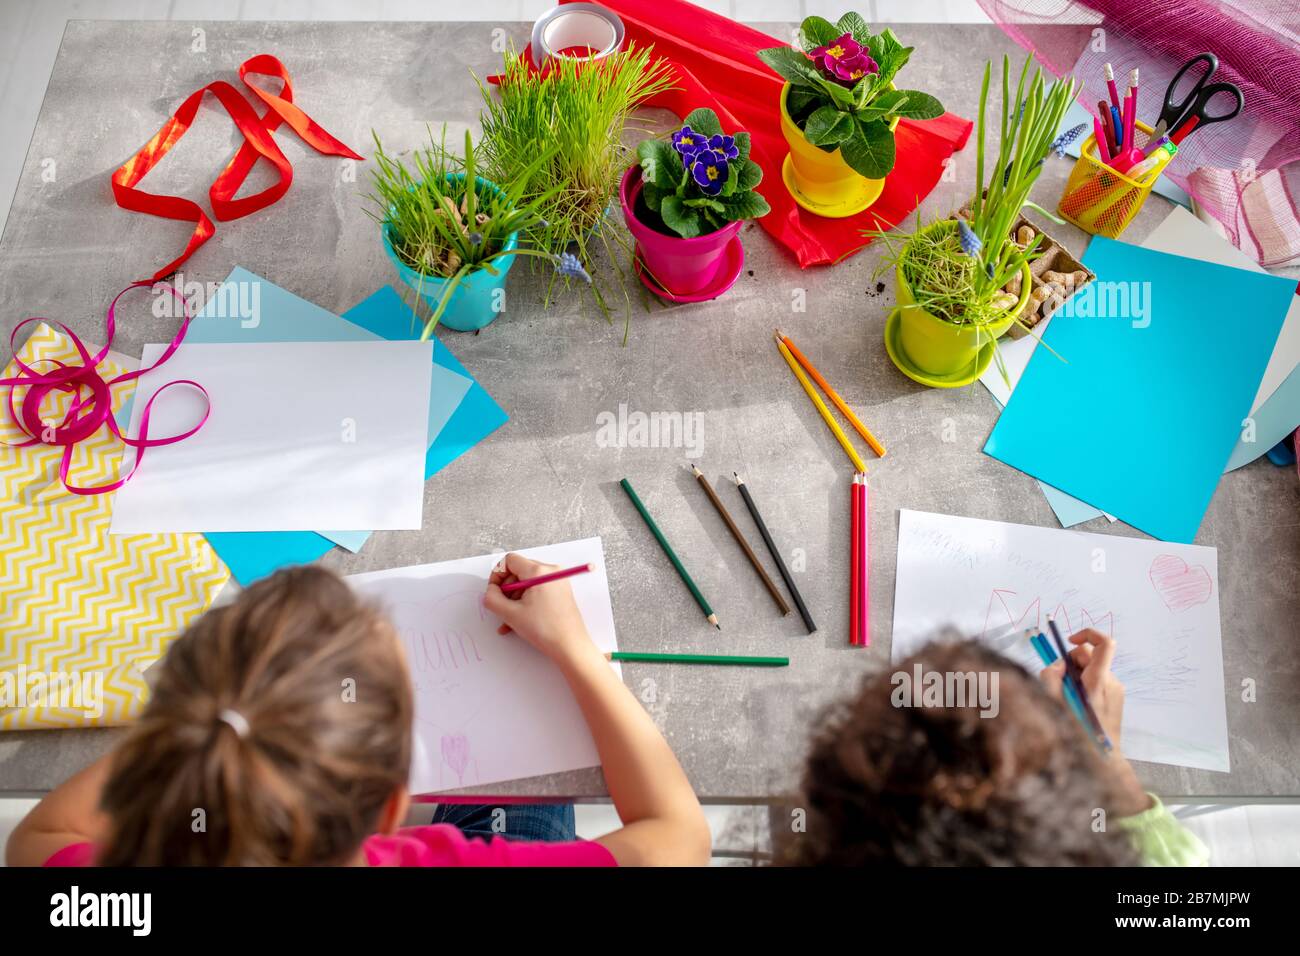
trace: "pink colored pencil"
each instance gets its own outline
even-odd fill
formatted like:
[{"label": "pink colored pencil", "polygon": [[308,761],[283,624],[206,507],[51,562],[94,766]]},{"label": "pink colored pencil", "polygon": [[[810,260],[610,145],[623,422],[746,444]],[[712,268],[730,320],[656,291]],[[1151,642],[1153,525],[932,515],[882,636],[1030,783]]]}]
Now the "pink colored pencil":
[{"label": "pink colored pencil", "polygon": [[1118,109],[1121,105],[1118,89],[1114,79],[1114,74],[1112,64],[1108,62],[1104,66],[1104,72],[1111,102],[1111,104]]},{"label": "pink colored pencil", "polygon": [[1123,117],[1124,125],[1124,143],[1126,149],[1131,149],[1134,145],[1135,126],[1138,86],[1138,68],[1133,68],[1130,73],[1129,84],[1124,103]]},{"label": "pink colored pencil", "polygon": [[520,580],[503,585],[501,589],[504,594],[512,594],[539,585],[563,579],[580,574],[594,571],[593,565],[587,564],[553,572],[533,578]]},{"label": "pink colored pencil", "polygon": [[869,496],[866,474],[855,475],[854,492],[858,500],[857,510],[859,515],[858,529],[859,535],[855,546],[857,551],[858,631],[856,645],[864,647],[870,646],[870,620],[869,573],[870,565]]},{"label": "pink colored pencil", "polygon": [[859,549],[861,518],[861,502],[858,492],[858,473],[854,473],[851,489],[851,545],[850,568],[850,645],[856,646],[859,642],[860,630],[860,610],[861,598],[859,586],[860,575],[859,564],[861,557]]},{"label": "pink colored pencil", "polygon": [[1094,129],[1094,140],[1098,155],[1103,163],[1109,164],[1111,160],[1111,156],[1108,141],[1100,119],[1094,117],[1093,123]]}]

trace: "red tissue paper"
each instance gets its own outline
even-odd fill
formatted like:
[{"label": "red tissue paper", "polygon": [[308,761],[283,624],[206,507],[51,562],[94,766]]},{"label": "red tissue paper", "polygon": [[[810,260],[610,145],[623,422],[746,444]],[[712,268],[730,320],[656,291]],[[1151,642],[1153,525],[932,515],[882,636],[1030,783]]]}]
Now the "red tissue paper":
[{"label": "red tissue paper", "polygon": [[791,199],[782,181],[781,166],[789,149],[780,129],[779,96],[784,82],[757,57],[758,50],[780,45],[782,41],[682,0],[604,0],[603,4],[624,20],[627,40],[639,47],[650,46],[674,68],[676,88],[650,100],[646,105],[668,109],[681,118],[697,107],[713,108],[726,131],[747,130],[752,136],[751,157],[763,168],[764,178],[759,190],[773,210],[758,221],[771,236],[793,253],[801,267],[831,264],[866,245],[862,230],[893,227],[911,214],[939,181],[947,159],[965,146],[972,129],[971,121],[949,113],[930,121],[901,120],[896,131],[897,163],[876,203],[862,214],[842,219],[822,218],[804,210]]}]

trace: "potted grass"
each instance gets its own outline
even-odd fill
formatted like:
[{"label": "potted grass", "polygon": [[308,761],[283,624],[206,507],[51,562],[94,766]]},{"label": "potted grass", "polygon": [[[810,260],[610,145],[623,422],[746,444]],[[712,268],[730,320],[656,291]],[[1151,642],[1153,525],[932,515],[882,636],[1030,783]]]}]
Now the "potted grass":
[{"label": "potted grass", "polygon": [[755,189],[762,180],[762,169],[750,159],[750,138],[747,132],[724,133],[717,116],[710,109],[695,109],[669,140],[651,138],[638,144],[639,163],[630,166],[622,176],[619,205],[636,246],[634,265],[647,288],[672,301],[701,301],[722,295],[735,281],[743,267],[744,253],[738,234],[744,220],[761,217],[771,210]]},{"label": "potted grass", "polygon": [[1024,207],[1056,219],[1028,199],[1059,126],[1077,90],[1072,77],[1047,83],[1038,67],[1030,77],[1031,55],[1026,58],[1013,99],[1010,94],[1010,65],[1005,56],[1002,65],[1002,107],[997,156],[985,181],[985,136],[991,64],[985,66],[977,128],[977,183],[968,218],[959,215],[920,226],[908,236],[872,230],[864,235],[883,239],[887,250],[881,264],[893,268],[898,301],[885,326],[886,348],[897,367],[919,383],[940,387],[961,386],[977,379],[995,358],[1005,375],[996,341],[1024,314],[1032,286],[1029,264],[1040,254],[1041,231],[1021,245],[1011,233]]},{"label": "potted grass", "polygon": [[[541,217],[524,228],[522,237],[537,248],[568,251],[584,264],[626,262],[626,237],[609,215],[621,175],[629,162],[630,149],[622,142],[635,109],[672,86],[670,68],[649,49],[629,46],[599,59],[553,58],[540,73],[511,49],[504,54],[503,69],[494,88],[479,82],[483,103],[479,149],[484,175],[496,182],[522,184],[521,199],[536,202]],[[614,287],[623,278],[597,272],[588,287],[600,312],[610,319]],[[556,289],[553,276],[544,293],[548,305]],[[550,153],[548,162],[536,164],[537,155]]]},{"label": "potted grass", "polygon": [[874,203],[883,190],[884,180],[896,163],[894,132],[901,118],[932,119],[942,114],[944,108],[934,96],[920,91],[896,89],[894,80],[914,49],[903,46],[889,28],[874,35],[861,15],[849,12],[833,24],[818,15],[806,18],[799,28],[799,48],[784,46],[759,51],[759,57],[786,81],[780,92],[781,129],[791,149],[781,168],[785,185],[799,206],[827,218],[843,218],[860,212]]},{"label": "potted grass", "polygon": [[[490,324],[504,308],[503,286],[514,257],[522,255],[539,257],[552,263],[560,275],[588,279],[577,257],[522,245],[520,235],[541,220],[540,206],[551,196],[546,192],[525,201],[521,181],[502,187],[477,174],[478,164],[470,133],[466,133],[464,159],[458,159],[445,149],[445,127],[442,142],[430,141],[430,148],[413,152],[413,169],[385,152],[377,134],[370,215],[379,222],[384,249],[404,283],[427,301],[430,311],[421,338],[426,340],[439,323],[459,331],[476,331]],[[533,161],[538,166],[550,160],[545,151]]]}]

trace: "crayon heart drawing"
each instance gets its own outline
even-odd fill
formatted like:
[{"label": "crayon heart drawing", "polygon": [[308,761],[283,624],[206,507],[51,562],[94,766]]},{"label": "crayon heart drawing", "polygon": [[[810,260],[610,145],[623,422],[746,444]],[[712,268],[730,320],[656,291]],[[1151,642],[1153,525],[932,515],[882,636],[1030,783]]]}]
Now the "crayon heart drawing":
[{"label": "crayon heart drawing", "polygon": [[1174,555],[1157,555],[1150,566],[1149,577],[1154,588],[1165,605],[1173,612],[1180,612],[1208,601],[1213,591],[1213,583],[1208,571],[1200,565],[1189,565],[1181,558]]}]

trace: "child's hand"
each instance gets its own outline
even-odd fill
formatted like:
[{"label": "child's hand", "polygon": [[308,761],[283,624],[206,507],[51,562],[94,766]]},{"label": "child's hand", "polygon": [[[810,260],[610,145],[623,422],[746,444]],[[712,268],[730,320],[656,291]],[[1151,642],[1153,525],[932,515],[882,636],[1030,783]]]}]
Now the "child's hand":
[{"label": "child's hand", "polygon": [[[1140,813],[1151,805],[1151,800],[1128,762],[1119,750],[1125,688],[1111,670],[1116,646],[1114,639],[1093,629],[1086,629],[1068,637],[1068,641],[1075,646],[1068,652],[1081,671],[1081,679],[1090,704],[1115,749],[1107,765],[1117,785],[1115,810],[1124,816]],[[1063,699],[1064,660],[1058,660],[1041,672],[1042,678],[1052,696]]]},{"label": "child's hand", "polygon": [[[1086,629],[1068,637],[1068,642],[1076,646],[1068,652],[1080,669],[1082,682],[1089,701],[1107,735],[1115,745],[1119,745],[1124,699],[1124,687],[1111,670],[1116,646],[1114,639],[1093,629]],[[1043,679],[1054,696],[1063,697],[1062,685],[1065,669],[1064,661],[1058,660],[1042,672]]]},{"label": "child's hand", "polygon": [[581,614],[575,602],[569,581],[561,580],[539,585],[507,596],[501,589],[502,585],[560,570],[559,566],[540,563],[514,553],[506,555],[491,574],[484,602],[486,609],[503,620],[498,633],[505,634],[513,631],[551,659],[561,660],[577,652],[594,650]]}]

